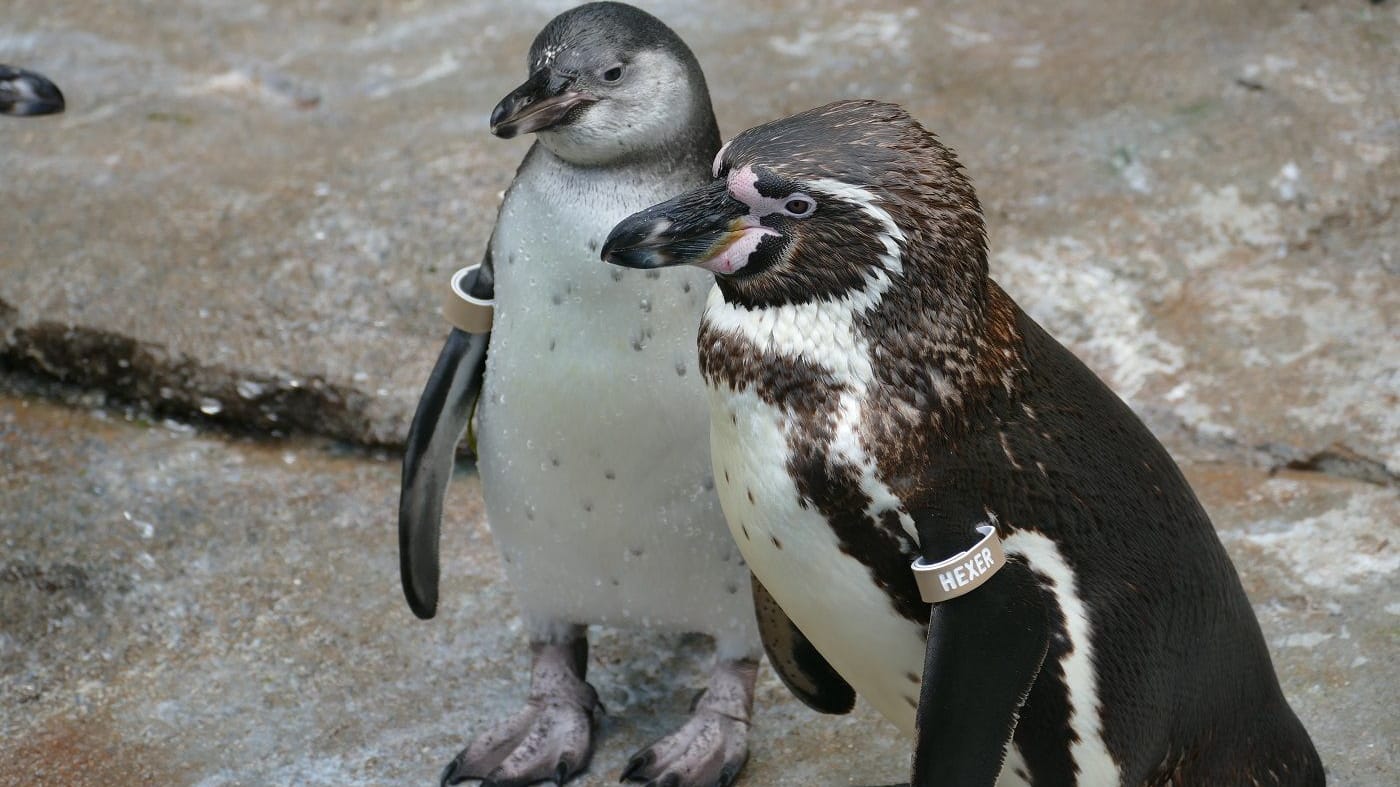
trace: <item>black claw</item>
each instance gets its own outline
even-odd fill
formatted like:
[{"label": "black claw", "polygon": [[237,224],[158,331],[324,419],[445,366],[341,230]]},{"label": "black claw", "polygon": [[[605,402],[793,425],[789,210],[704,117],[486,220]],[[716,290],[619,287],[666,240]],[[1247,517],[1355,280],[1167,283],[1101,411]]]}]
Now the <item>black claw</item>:
[{"label": "black claw", "polygon": [[742,761],[736,764],[727,764],[721,769],[716,787],[730,787],[734,783],[744,764]]},{"label": "black claw", "polygon": [[439,778],[439,787],[449,787],[457,784],[465,779],[455,779],[458,775],[458,761],[454,758],[443,770]]},{"label": "black claw", "polygon": [[619,782],[636,781],[642,781],[644,777],[639,777],[639,772],[649,766],[655,759],[654,751],[648,750],[633,756],[619,778]]},{"label": "black claw", "polygon": [[572,771],[572,766],[567,760],[561,760],[556,767],[554,777],[554,783],[558,786],[562,786],[569,778]]}]

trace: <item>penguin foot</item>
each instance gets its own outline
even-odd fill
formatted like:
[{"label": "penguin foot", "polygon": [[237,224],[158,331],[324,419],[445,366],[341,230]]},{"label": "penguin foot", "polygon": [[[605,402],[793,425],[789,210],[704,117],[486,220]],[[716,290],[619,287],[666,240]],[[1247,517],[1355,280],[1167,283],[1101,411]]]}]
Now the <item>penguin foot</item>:
[{"label": "penguin foot", "polygon": [[440,779],[441,786],[454,785],[471,780],[481,780],[483,787],[524,787],[543,782],[562,785],[587,768],[593,752],[593,734],[602,712],[593,688],[582,683],[592,702],[588,704],[547,698],[541,701],[532,698],[525,708],[506,721],[491,728],[477,738],[447,765]]},{"label": "penguin foot", "polygon": [[457,755],[442,772],[439,784],[444,787],[478,779],[483,787],[524,787],[544,782],[561,785],[586,770],[592,756],[595,730],[605,711],[594,688],[582,679],[581,670],[575,669],[571,646],[546,646],[537,651],[530,695],[526,707],[505,721],[491,727]]},{"label": "penguin foot", "polygon": [[747,759],[747,739],[749,723],[746,719],[735,719],[714,711],[702,710],[696,712],[679,730],[658,740],[631,758],[620,779],[625,782],[643,782],[649,787],[727,787],[734,782]]},{"label": "penguin foot", "polygon": [[755,661],[741,660],[721,663],[712,676],[710,686],[698,696],[690,719],[677,731],[659,739],[632,757],[619,779],[624,782],[643,782],[649,787],[730,787],[746,762],[748,754],[747,742],[757,666]]}]

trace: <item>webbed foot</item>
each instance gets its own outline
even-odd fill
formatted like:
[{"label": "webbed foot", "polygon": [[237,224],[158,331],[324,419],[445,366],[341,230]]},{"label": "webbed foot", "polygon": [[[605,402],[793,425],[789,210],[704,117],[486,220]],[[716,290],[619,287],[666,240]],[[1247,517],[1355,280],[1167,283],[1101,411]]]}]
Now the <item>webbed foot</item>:
[{"label": "webbed foot", "polygon": [[591,759],[595,729],[604,711],[594,688],[583,680],[588,643],[581,637],[575,641],[563,644],[531,644],[535,652],[530,694],[526,707],[505,721],[493,726],[479,736],[447,765],[440,778],[440,786],[454,785],[471,780],[480,780],[483,787],[524,787],[543,782],[563,784],[586,769]]},{"label": "webbed foot", "polygon": [[678,730],[655,741],[632,757],[621,776],[621,781],[643,782],[649,787],[730,787],[746,762],[748,754],[747,742],[757,664],[750,660],[722,661],[712,674],[709,687],[698,697],[690,719]]}]

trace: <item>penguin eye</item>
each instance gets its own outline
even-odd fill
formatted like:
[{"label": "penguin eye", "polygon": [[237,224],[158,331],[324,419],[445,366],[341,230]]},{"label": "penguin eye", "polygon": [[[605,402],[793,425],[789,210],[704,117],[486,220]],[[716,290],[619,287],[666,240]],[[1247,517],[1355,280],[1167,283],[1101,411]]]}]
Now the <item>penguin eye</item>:
[{"label": "penguin eye", "polygon": [[805,194],[798,193],[790,196],[783,206],[783,212],[792,217],[797,218],[805,218],[811,215],[815,210],[815,202]]},{"label": "penguin eye", "polygon": [[601,74],[601,79],[607,83],[615,83],[621,79],[623,72],[623,66],[619,64],[608,69]]}]

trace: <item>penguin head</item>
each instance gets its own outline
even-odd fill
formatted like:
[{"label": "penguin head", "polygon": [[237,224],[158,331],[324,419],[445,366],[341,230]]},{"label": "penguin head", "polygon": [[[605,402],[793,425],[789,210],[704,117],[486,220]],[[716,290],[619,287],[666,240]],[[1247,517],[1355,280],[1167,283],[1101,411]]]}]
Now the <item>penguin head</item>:
[{"label": "penguin head", "polygon": [[0,114],[16,116],[33,116],[59,113],[64,111],[65,103],[62,93],[50,80],[36,73],[0,64]]},{"label": "penguin head", "polygon": [[528,79],[499,102],[491,116],[491,132],[503,138],[534,132],[544,146],[566,161],[582,165],[595,165],[654,156],[675,156],[675,150],[696,150],[706,157],[718,144],[718,135],[703,74],[693,53],[675,33],[650,14],[622,3],[604,2],[583,5],[557,16],[537,36],[529,52]]},{"label": "penguin head", "polygon": [[898,106],[872,101],[842,101],[747,130],[726,144],[713,161],[713,182],[626,218],[614,228],[602,250],[604,260],[628,267],[651,269],[688,263],[712,271],[725,300],[754,308],[812,301],[860,300],[898,279],[903,289],[936,288],[944,301],[949,293],[974,297],[984,287],[987,273],[985,230],[977,198],[953,153]]}]

